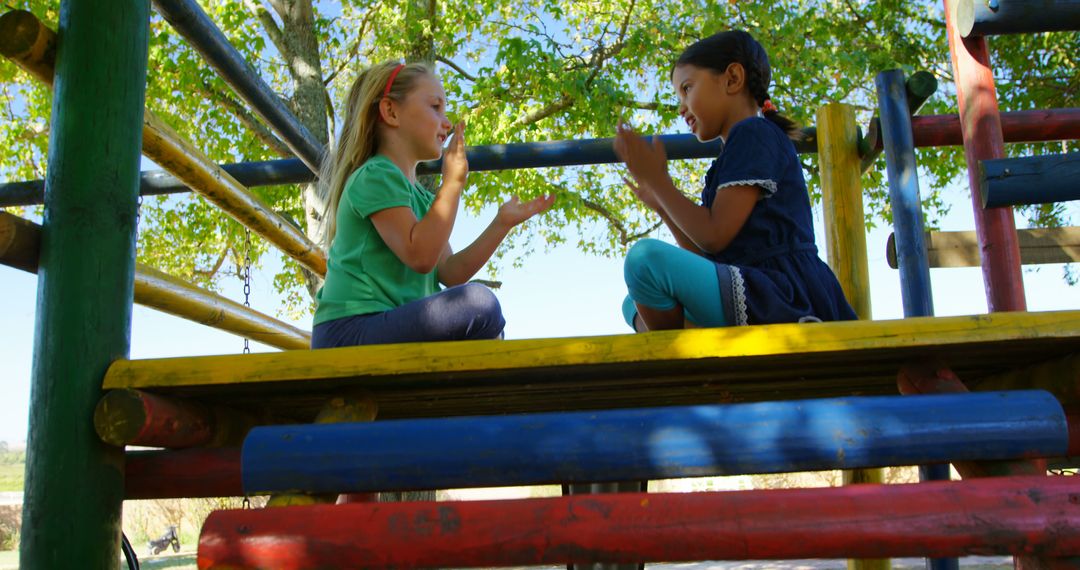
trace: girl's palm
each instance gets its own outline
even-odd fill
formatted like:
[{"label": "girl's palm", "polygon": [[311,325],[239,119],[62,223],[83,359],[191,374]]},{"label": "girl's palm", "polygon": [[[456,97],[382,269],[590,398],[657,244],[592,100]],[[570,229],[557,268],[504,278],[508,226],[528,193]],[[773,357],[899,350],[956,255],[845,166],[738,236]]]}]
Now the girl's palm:
[{"label": "girl's palm", "polygon": [[554,201],[554,195],[541,196],[526,202],[521,202],[517,196],[513,197],[501,206],[498,213],[499,219],[508,227],[513,227],[542,212],[550,208]]},{"label": "girl's palm", "polygon": [[465,184],[468,172],[468,163],[465,150],[464,131],[464,123],[460,122],[455,125],[452,138],[443,155],[442,172],[444,181],[449,181],[464,186]]}]

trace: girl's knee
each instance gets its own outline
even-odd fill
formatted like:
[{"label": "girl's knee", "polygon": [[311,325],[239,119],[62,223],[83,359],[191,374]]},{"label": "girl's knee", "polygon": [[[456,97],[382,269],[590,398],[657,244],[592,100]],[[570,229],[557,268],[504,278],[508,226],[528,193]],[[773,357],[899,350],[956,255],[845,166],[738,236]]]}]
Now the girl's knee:
[{"label": "girl's knee", "polygon": [[673,246],[659,240],[647,238],[637,241],[628,252],[624,264],[624,277],[627,283],[640,280],[651,270],[655,270],[656,266],[660,264]]},{"label": "girl's knee", "polygon": [[483,285],[475,283],[461,285],[460,290],[461,301],[471,315],[466,325],[465,338],[478,339],[485,339],[496,338],[502,333],[505,326],[505,322],[497,296],[490,289]]},{"label": "girl's knee", "polygon": [[480,314],[497,314],[501,315],[501,307],[497,297],[488,287],[478,283],[468,283],[460,286],[460,293],[462,302],[467,306]]}]

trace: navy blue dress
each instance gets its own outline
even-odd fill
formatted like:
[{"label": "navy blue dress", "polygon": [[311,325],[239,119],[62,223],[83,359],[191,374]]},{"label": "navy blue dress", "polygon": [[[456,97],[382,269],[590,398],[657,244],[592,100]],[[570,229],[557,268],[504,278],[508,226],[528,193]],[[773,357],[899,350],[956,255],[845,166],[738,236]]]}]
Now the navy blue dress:
[{"label": "navy blue dress", "polygon": [[814,236],[811,207],[800,163],[792,141],[776,124],[762,117],[751,117],[733,126],[721,152],[708,171],[701,196],[703,206],[711,208],[717,194],[730,186],[751,185],[761,188],[760,197],[745,224],[726,249],[714,255],[707,255],[716,265],[725,315],[732,315],[733,325],[797,322],[805,320],[853,320],[857,318],[831,269],[819,258]]}]

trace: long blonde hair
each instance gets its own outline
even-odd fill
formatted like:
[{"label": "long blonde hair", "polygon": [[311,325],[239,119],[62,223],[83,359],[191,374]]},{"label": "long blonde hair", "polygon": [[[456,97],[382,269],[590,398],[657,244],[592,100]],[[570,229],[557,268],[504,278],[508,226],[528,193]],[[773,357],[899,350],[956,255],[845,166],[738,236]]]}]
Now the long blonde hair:
[{"label": "long blonde hair", "polygon": [[[320,168],[320,184],[324,185],[322,195],[326,197],[326,205],[323,213],[321,239],[323,247],[328,251],[336,234],[337,212],[346,181],[352,173],[378,152],[377,126],[379,119],[379,106],[392,73],[401,64],[397,61],[387,61],[370,67],[361,72],[349,90],[346,113],[341,133],[332,150],[326,154]],[[389,91],[385,96],[400,103],[414,87],[419,77],[432,74],[431,68],[424,63],[411,63],[404,66],[395,76]]]}]

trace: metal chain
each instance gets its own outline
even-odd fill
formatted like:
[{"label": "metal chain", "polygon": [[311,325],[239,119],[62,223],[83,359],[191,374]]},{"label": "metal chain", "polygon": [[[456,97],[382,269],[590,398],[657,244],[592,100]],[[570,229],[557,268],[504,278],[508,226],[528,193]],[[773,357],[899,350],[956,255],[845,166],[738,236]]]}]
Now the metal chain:
[{"label": "metal chain", "polygon": [[[244,284],[243,288],[244,296],[244,307],[250,307],[251,279],[251,233],[249,229],[245,229],[245,240],[244,263],[242,273]],[[243,354],[250,354],[250,344],[249,339],[245,336],[243,347]]]}]

